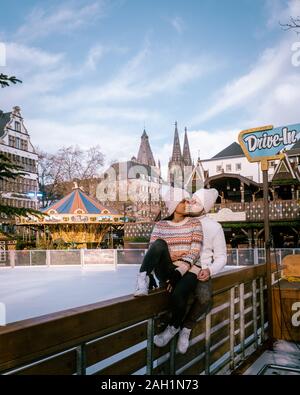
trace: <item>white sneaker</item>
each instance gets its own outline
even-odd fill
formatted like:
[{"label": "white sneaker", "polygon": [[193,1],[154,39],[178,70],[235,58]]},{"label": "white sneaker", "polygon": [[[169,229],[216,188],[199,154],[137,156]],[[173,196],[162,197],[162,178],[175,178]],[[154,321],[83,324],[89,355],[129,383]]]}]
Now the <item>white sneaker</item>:
[{"label": "white sneaker", "polygon": [[147,272],[140,272],[137,277],[136,288],[135,293],[134,291],[134,296],[139,296],[148,295],[150,278],[149,277],[147,274]]},{"label": "white sneaker", "polygon": [[177,351],[182,354],[185,354],[189,346],[189,339],[191,331],[191,329],[185,328],[183,328],[180,332],[177,344]]},{"label": "white sneaker", "polygon": [[171,339],[179,332],[180,328],[175,328],[174,326],[170,326],[168,325],[166,329],[162,332],[159,334],[154,336],[154,344],[158,347],[163,347],[168,344]]}]

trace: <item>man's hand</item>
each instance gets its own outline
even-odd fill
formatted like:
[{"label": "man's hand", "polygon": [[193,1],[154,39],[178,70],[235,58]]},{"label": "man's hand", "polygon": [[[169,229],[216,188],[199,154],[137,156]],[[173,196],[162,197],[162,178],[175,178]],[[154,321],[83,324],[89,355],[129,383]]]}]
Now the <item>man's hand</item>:
[{"label": "man's hand", "polygon": [[172,262],[174,262],[178,260],[180,260],[181,257],[187,254],[187,252],[185,251],[177,251],[179,252],[174,252],[170,254]]},{"label": "man's hand", "polygon": [[167,291],[171,293],[175,287],[178,282],[182,277],[181,273],[177,270],[175,269],[170,276],[170,277],[167,281]]},{"label": "man's hand", "polygon": [[207,269],[203,269],[199,272],[197,277],[199,281],[205,282],[206,281],[209,279],[211,274],[210,275],[210,271],[207,267]]}]

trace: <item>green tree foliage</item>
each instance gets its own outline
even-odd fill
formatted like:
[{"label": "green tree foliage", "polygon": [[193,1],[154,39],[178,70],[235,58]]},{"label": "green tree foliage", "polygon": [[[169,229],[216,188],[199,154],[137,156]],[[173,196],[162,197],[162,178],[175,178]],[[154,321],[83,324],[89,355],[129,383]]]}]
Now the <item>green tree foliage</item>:
[{"label": "green tree foliage", "polygon": [[10,76],[0,73],[0,84],[1,88],[7,87],[11,84],[22,83],[22,81],[18,79],[14,76]]}]

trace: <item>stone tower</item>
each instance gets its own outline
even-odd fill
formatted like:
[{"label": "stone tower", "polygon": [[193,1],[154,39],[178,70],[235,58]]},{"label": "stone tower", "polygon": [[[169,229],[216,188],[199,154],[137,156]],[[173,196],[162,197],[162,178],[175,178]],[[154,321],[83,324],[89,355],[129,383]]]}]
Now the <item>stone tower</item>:
[{"label": "stone tower", "polygon": [[139,149],[137,158],[137,162],[140,164],[151,166],[156,166],[156,165],[152,151],[150,145],[148,136],[145,130],[145,128],[141,137],[141,141]]}]

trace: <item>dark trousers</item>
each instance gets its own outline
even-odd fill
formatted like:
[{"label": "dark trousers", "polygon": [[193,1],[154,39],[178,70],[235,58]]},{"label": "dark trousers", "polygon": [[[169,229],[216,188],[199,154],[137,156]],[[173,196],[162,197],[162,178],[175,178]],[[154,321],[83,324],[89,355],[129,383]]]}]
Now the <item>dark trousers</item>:
[{"label": "dark trousers", "polygon": [[[167,243],[163,240],[157,239],[151,246],[147,252],[141,265],[140,272],[146,271],[149,276],[153,270],[161,285],[165,285],[171,274],[176,268],[171,259]],[[193,273],[188,272],[179,280],[170,296],[170,301],[171,319],[169,324],[177,328],[181,326],[184,317],[186,313],[189,297],[194,291],[198,282],[196,275]]]},{"label": "dark trousers", "polygon": [[190,297],[188,310],[182,326],[191,329],[195,326],[196,323],[202,316],[207,314],[210,310],[212,306],[212,280],[210,279],[204,282],[197,281],[197,285],[194,294]]}]

